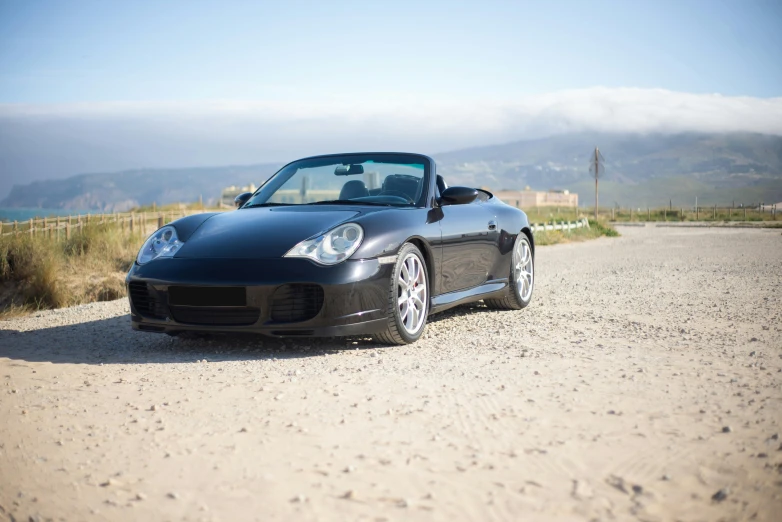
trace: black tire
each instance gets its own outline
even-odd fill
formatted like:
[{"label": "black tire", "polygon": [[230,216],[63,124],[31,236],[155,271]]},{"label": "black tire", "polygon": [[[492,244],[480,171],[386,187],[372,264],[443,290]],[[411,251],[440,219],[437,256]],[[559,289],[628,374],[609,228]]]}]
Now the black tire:
[{"label": "black tire", "polygon": [[[528,306],[531,301],[534,290],[534,253],[529,240],[525,233],[520,232],[515,240],[512,254],[510,271],[508,293],[504,298],[486,299],[484,302],[488,308],[502,310],[519,310]],[[531,287],[525,300],[516,283],[518,274],[517,275],[516,263],[517,247],[519,247],[519,242],[523,242],[528,250],[530,257],[530,264],[532,272]]]},{"label": "black tire", "polygon": [[[411,243],[406,243],[399,251],[389,285],[387,313],[388,325],[386,330],[373,335],[373,339],[377,342],[388,344],[403,345],[417,341],[424,332],[428,316],[431,286],[429,282],[428,271],[424,258],[419,249]],[[405,260],[411,255],[416,257],[420,267],[423,271],[423,277],[426,282],[425,290],[427,294],[423,300],[423,312],[423,319],[419,327],[412,332],[408,331],[403,321],[399,303],[400,286],[398,284]]]}]

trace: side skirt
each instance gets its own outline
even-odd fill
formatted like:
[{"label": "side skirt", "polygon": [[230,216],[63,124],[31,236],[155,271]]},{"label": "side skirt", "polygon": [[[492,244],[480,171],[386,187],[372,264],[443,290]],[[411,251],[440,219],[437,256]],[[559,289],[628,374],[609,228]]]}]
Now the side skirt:
[{"label": "side skirt", "polygon": [[468,289],[442,294],[431,298],[429,315],[434,314],[465,303],[472,302],[488,298],[501,297],[506,294],[508,286],[508,278],[490,280],[482,285]]}]

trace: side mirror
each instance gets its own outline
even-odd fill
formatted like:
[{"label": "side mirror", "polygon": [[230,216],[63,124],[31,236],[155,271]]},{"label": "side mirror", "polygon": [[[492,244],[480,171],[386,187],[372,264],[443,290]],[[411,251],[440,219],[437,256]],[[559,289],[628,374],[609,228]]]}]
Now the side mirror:
[{"label": "side mirror", "polygon": [[473,202],[478,196],[478,191],[473,188],[458,186],[454,186],[446,189],[441,195],[442,204],[465,204]]},{"label": "side mirror", "polygon": [[242,193],[235,197],[234,202],[236,208],[240,208],[242,206],[249,200],[253,193],[249,192],[244,192],[246,193]]}]

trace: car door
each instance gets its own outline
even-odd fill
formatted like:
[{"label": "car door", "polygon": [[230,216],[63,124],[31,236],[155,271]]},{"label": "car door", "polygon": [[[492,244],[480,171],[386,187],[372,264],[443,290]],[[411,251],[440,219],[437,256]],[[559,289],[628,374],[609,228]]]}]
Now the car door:
[{"label": "car door", "polygon": [[446,205],[442,207],[443,216],[440,222],[442,235],[441,244],[442,249],[441,280],[441,293],[445,293],[472,288],[481,285],[495,276],[489,272],[496,264],[499,254],[500,227],[492,205],[487,205],[477,199],[473,203],[458,205]]}]

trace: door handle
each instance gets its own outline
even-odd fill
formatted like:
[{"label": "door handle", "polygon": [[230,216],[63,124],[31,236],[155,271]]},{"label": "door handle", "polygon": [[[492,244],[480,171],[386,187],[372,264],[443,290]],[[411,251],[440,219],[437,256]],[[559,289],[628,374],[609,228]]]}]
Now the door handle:
[{"label": "door handle", "polygon": [[497,221],[495,220],[491,220],[488,224],[488,229],[493,231],[497,229]]}]

